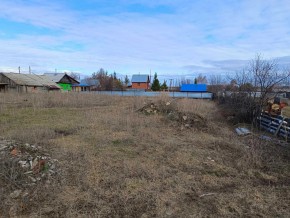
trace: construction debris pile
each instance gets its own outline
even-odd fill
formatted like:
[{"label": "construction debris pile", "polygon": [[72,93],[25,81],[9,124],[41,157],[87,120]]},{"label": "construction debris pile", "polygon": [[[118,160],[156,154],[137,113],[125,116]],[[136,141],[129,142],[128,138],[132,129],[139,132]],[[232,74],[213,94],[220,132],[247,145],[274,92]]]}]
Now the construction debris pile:
[{"label": "construction debris pile", "polygon": [[179,130],[188,129],[193,129],[206,130],[208,127],[206,118],[205,118],[198,114],[190,112],[181,112],[177,109],[176,105],[169,102],[160,101],[156,103],[152,102],[139,109],[138,112],[141,112],[145,114],[145,115],[149,115],[160,114],[165,116],[166,120],[171,121],[172,125],[181,129]]},{"label": "construction debris pile", "polygon": [[[2,195],[0,200],[5,204],[11,205],[11,202],[25,202],[33,200],[33,193],[38,187],[47,188],[57,176],[60,175],[60,170],[58,166],[58,160],[54,159],[39,146],[35,145],[18,143],[14,141],[0,139],[0,166],[1,170],[0,179],[0,185],[6,189],[1,189],[0,195]],[[15,209],[11,208],[9,209],[13,210]]]},{"label": "construction debris pile", "polygon": [[155,103],[151,102],[151,103],[145,105],[145,106],[138,110],[138,111],[143,113],[147,115],[153,114],[168,113],[172,112],[174,109],[170,102],[163,102],[159,101],[161,102]]}]

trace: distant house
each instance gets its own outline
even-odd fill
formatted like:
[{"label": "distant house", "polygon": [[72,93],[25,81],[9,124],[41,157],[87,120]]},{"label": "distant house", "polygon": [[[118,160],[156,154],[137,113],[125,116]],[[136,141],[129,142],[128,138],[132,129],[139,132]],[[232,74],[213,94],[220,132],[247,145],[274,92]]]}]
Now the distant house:
[{"label": "distant house", "polygon": [[67,91],[72,91],[72,85],[79,84],[79,82],[70,76],[65,73],[45,73],[44,75],[52,81],[56,83],[60,86],[62,90]]},{"label": "distant house", "polygon": [[207,91],[207,87],[206,84],[182,84],[180,91],[183,92],[205,92]]},{"label": "distant house", "polygon": [[100,84],[98,80],[94,79],[84,79],[82,80],[81,80],[79,84],[73,84],[72,86],[72,90],[76,92],[89,91],[93,91],[97,90],[97,88],[99,85]]},{"label": "distant house", "polygon": [[58,91],[60,90],[60,86],[54,82],[46,78],[45,76],[41,75],[30,74],[8,73],[0,73],[0,92],[33,92],[54,91]]},{"label": "distant house", "polygon": [[136,74],[132,76],[132,80],[131,81],[132,85],[132,89],[149,89],[150,87],[150,80],[149,75],[141,74]]}]

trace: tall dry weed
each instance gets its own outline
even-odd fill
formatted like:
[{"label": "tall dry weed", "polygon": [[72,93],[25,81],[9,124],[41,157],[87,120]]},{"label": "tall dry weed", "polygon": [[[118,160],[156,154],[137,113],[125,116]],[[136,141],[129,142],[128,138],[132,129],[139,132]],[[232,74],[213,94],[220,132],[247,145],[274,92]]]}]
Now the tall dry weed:
[{"label": "tall dry weed", "polygon": [[[48,216],[44,211],[47,206],[53,208],[52,217],[188,217],[192,216],[223,217],[255,216],[270,217],[282,217],[289,213],[289,161],[289,152],[250,137],[237,137],[232,126],[220,119],[218,109],[213,102],[193,99],[173,99],[165,94],[155,98],[137,97],[100,96],[93,93],[39,93],[41,94],[6,95],[0,98],[0,129],[2,136],[34,143],[41,143],[53,159],[58,158],[62,173],[60,180],[52,181],[52,185],[35,191],[33,200],[28,204],[23,216]],[[197,114],[205,118],[212,128],[207,131],[196,129],[182,129],[168,122],[162,113],[148,115],[138,112],[139,109],[152,102],[156,104],[160,103],[167,108],[168,101],[177,114]],[[6,208],[1,204],[3,197],[0,187],[0,211]]]}]

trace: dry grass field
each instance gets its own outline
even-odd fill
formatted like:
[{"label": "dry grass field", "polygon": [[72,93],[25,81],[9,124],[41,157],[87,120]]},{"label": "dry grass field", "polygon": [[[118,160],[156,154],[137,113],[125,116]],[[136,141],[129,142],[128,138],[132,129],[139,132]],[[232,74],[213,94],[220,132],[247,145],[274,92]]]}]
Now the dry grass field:
[{"label": "dry grass field", "polygon": [[[5,172],[5,161],[0,159],[0,216],[7,217],[137,217],[290,217],[290,150],[267,141],[260,140],[257,135],[238,137],[234,131],[234,127],[227,123],[214,102],[188,99],[171,99],[165,95],[155,98],[101,96],[90,93],[48,93],[44,94],[0,94],[0,137],[22,143],[38,144],[53,158],[58,160],[58,166],[62,171],[48,183],[40,182],[28,191],[28,196],[12,199],[10,193],[19,188],[9,179],[13,178],[13,171]],[[138,110],[151,103],[157,105],[160,111],[147,114]],[[184,120],[191,118],[191,124],[185,127]]]}]

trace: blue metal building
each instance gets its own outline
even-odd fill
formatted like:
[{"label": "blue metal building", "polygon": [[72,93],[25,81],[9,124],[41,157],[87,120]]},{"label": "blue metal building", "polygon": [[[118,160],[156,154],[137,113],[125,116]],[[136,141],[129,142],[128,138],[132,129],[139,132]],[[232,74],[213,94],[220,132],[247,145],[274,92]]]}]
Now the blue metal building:
[{"label": "blue metal building", "polygon": [[206,92],[207,90],[207,85],[205,84],[182,84],[181,88],[180,89],[181,92]]}]

